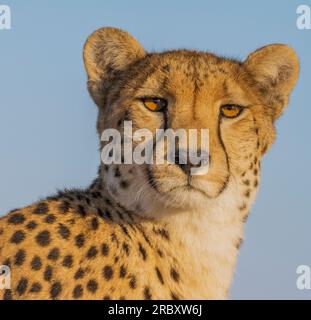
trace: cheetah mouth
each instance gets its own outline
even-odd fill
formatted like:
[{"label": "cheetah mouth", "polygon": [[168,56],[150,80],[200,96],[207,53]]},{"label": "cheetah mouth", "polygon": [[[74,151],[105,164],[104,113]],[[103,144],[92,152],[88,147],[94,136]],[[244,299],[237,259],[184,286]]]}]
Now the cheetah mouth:
[{"label": "cheetah mouth", "polygon": [[166,193],[172,193],[177,191],[186,192],[197,192],[204,196],[205,197],[210,198],[208,199],[212,198],[211,196],[207,194],[204,190],[202,190],[194,186],[189,182],[188,183],[178,186],[173,187],[166,191]]},{"label": "cheetah mouth", "polygon": [[226,189],[229,182],[229,173],[224,178],[220,180],[210,179],[203,182],[194,177],[189,176],[186,180],[177,182],[173,176],[169,177],[166,177],[166,179],[156,178],[152,169],[149,165],[146,168],[147,180],[151,188],[155,190],[158,194],[164,197],[175,196],[177,193],[186,195],[187,197],[193,195],[198,194],[202,196],[206,199],[215,199]]}]

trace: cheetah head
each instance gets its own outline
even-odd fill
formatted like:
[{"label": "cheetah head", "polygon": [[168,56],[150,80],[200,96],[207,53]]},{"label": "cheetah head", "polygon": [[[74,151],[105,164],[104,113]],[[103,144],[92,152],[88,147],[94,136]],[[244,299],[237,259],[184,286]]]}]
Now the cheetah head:
[{"label": "cheetah head", "polygon": [[[167,208],[176,210],[208,206],[229,193],[251,199],[258,184],[261,156],[269,149],[275,138],[274,121],[279,118],[288,102],[288,97],[298,78],[299,64],[295,52],[286,45],[274,44],[266,46],[250,54],[244,62],[219,57],[210,53],[185,50],[168,51],[161,53],[147,53],[135,39],[125,32],[114,28],[101,28],[89,37],[84,48],[84,61],[88,77],[88,89],[99,109],[97,128],[99,135],[107,128],[114,128],[124,135],[123,129],[124,121],[132,121],[133,131],[147,127],[155,136],[157,128],[169,128],[176,130],[182,128],[186,130],[207,128],[209,132],[209,169],[206,174],[189,176],[189,167],[171,163],[157,164],[124,164],[102,165],[102,174],[108,192],[117,200],[130,207],[152,215],[158,214],[159,209]],[[105,144],[101,140],[101,148]]]}]

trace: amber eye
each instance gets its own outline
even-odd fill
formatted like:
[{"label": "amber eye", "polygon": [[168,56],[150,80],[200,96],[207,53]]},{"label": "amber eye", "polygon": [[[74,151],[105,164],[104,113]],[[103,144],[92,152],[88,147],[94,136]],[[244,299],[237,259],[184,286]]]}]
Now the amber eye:
[{"label": "amber eye", "polygon": [[167,107],[167,102],[165,99],[159,98],[141,98],[142,101],[144,105],[148,110],[158,112],[156,111],[160,111]]},{"label": "amber eye", "polygon": [[221,107],[221,112],[222,116],[229,118],[234,118],[240,115],[240,114],[243,110],[243,108],[242,106],[234,105],[225,105]]}]

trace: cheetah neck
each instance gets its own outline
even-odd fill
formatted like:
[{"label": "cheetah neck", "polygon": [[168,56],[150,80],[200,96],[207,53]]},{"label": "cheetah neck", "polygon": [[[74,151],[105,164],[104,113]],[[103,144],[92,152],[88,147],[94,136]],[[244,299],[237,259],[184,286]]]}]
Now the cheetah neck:
[{"label": "cheetah neck", "polygon": [[164,218],[161,223],[167,228],[171,238],[172,254],[183,268],[187,278],[188,298],[217,299],[223,299],[227,297],[234,271],[239,248],[243,238],[243,226],[246,219],[249,208],[255,196],[255,193],[246,203],[238,185],[231,183],[228,188],[218,200],[211,203],[206,210],[198,211],[199,210],[181,212],[168,218]]},{"label": "cheetah neck", "polygon": [[[185,280],[182,285],[185,289],[179,294],[187,299],[223,299],[227,298],[235,267],[240,244],[243,238],[243,226],[248,214],[251,205],[255,198],[256,192],[254,189],[246,198],[245,193],[245,183],[236,177],[231,177],[227,187],[220,196],[212,200],[202,210],[179,210],[172,213],[168,212],[159,219],[155,220],[149,219],[139,219],[139,224],[150,234],[154,236],[154,230],[164,230],[169,236],[169,241],[166,239],[155,239],[159,246],[172,261],[176,262],[184,275]],[[132,213],[134,208],[128,208],[125,203],[118,204],[127,209]]]}]

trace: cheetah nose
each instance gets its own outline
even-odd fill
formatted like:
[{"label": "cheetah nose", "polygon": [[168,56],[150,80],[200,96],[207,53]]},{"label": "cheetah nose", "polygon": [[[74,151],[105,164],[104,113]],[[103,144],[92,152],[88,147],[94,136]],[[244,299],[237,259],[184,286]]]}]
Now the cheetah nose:
[{"label": "cheetah nose", "polygon": [[[182,171],[187,175],[190,175],[192,167],[193,168],[198,168],[202,166],[203,164],[202,159],[198,159],[200,160],[196,162],[198,163],[193,163],[190,158],[188,152],[183,152],[185,151],[179,152],[179,149],[175,154],[175,164],[179,166]],[[198,150],[197,154],[201,155],[201,152],[202,151]]]},{"label": "cheetah nose", "polygon": [[178,164],[178,165],[183,171],[186,175],[190,175],[192,167],[193,168],[197,168],[201,166],[200,162],[199,164],[194,164],[188,163],[186,164]]}]

